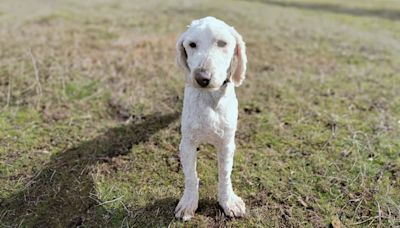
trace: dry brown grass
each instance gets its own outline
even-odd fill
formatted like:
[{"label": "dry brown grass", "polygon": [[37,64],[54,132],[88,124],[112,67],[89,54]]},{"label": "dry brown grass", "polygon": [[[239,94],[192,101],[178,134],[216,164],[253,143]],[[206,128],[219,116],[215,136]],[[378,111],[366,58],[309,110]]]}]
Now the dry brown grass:
[{"label": "dry brown grass", "polygon": [[[333,2],[329,1],[298,1],[279,3],[272,1],[208,1],[196,2],[162,1],[108,1],[104,0],[76,1],[29,1],[19,2],[6,0],[0,3],[0,226],[11,227],[72,226],[139,227],[149,226],[270,227],[306,226],[319,227],[333,226],[340,223],[346,226],[400,226],[400,145],[398,140],[400,115],[400,55],[398,19],[384,12],[399,12],[398,6],[372,1]],[[220,17],[236,27],[244,37],[248,48],[249,68],[245,84],[237,90],[240,102],[240,115],[233,180],[235,188],[246,201],[249,214],[243,219],[227,219],[216,203],[217,173],[214,148],[202,145],[199,157],[199,171],[201,179],[200,202],[196,217],[188,224],[174,219],[173,210],[184,186],[177,151],[180,137],[178,115],[181,109],[183,90],[183,74],[174,66],[175,39],[191,20],[207,15]]]}]

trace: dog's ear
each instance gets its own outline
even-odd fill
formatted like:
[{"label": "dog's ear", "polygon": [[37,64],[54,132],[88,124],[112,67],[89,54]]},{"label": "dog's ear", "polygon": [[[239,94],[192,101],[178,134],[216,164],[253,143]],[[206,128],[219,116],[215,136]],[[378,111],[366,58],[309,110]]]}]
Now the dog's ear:
[{"label": "dog's ear", "polygon": [[186,33],[185,31],[178,39],[176,45],[176,61],[178,66],[179,66],[187,72],[187,73],[191,71],[190,70],[187,63],[187,54],[185,49],[183,45],[184,40],[185,40]]},{"label": "dog's ear", "polygon": [[233,69],[231,69],[231,79],[233,82],[235,86],[240,86],[245,78],[246,68],[247,62],[246,49],[245,44],[241,35],[232,27],[231,28],[231,32],[233,36],[234,36],[236,40],[236,44],[234,52],[234,56],[233,56],[231,65]]}]

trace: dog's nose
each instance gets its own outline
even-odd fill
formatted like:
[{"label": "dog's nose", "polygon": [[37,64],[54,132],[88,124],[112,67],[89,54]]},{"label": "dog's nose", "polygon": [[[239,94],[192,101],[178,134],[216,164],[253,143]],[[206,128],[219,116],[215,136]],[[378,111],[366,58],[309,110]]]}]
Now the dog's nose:
[{"label": "dog's nose", "polygon": [[205,69],[203,68],[199,68],[194,71],[194,75],[195,79],[197,82],[201,87],[205,87],[209,85],[211,78],[211,73]]}]

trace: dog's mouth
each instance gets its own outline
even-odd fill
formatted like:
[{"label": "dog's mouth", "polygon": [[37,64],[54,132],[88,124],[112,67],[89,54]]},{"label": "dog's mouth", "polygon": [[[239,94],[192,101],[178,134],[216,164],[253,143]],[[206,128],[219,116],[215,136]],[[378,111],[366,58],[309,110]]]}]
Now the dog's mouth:
[{"label": "dog's mouth", "polygon": [[[193,87],[201,90],[208,91],[215,91],[217,90],[222,86],[216,85],[215,81],[211,79],[208,83],[206,82],[201,82],[203,81],[198,82],[197,80],[193,79],[192,83],[191,83]],[[206,84],[208,85],[205,85]]]},{"label": "dog's mouth", "polygon": [[201,90],[208,91],[216,91],[225,86],[229,81],[229,79],[227,79],[221,82],[218,82],[221,80],[217,80],[214,74],[210,75],[212,76],[208,78],[195,77],[197,76],[193,74],[191,76],[191,83],[193,87]]}]

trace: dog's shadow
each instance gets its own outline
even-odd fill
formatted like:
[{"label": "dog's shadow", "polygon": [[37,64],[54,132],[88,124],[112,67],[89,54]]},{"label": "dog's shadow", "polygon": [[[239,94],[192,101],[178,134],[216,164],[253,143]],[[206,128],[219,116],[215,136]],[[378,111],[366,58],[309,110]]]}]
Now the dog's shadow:
[{"label": "dog's shadow", "polygon": [[[31,179],[23,190],[5,199],[0,199],[0,225],[13,226],[17,225],[39,227],[75,227],[89,224],[97,224],[107,220],[107,209],[102,207],[101,201],[96,196],[95,184],[91,175],[94,166],[100,163],[109,161],[111,158],[129,153],[134,145],[145,142],[154,134],[167,126],[178,118],[179,113],[165,115],[153,114],[144,117],[138,122],[110,129],[90,141],[86,141],[77,146],[56,154],[52,156],[49,162],[35,177]],[[137,209],[135,218],[142,220],[149,216],[139,212],[146,212],[153,215],[152,219],[159,212],[157,217],[163,225],[168,223],[173,217],[173,208],[178,199],[168,198],[152,204],[142,209]]]}]

